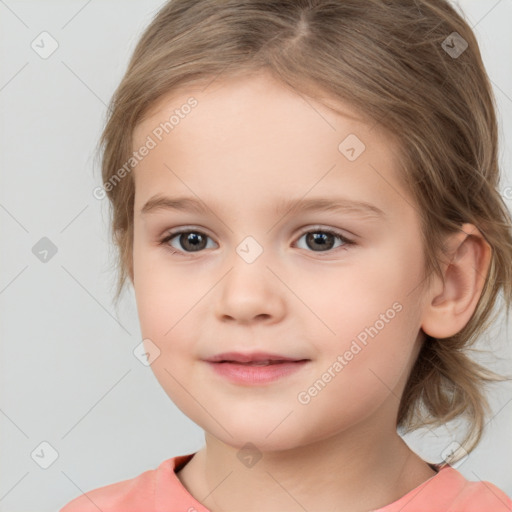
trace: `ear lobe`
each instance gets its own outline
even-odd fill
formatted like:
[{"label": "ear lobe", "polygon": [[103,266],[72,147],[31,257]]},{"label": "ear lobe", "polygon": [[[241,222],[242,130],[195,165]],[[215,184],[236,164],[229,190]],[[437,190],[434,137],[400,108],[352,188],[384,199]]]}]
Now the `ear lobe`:
[{"label": "ear lobe", "polygon": [[429,290],[426,300],[421,328],[427,334],[436,338],[444,338],[452,336],[462,330],[472,317],[484,286],[490,263],[492,252],[491,247],[476,227],[471,224],[464,224],[461,228],[460,232],[450,235],[448,243],[448,260],[441,265],[444,278],[444,285],[440,278],[436,277],[436,285]]}]

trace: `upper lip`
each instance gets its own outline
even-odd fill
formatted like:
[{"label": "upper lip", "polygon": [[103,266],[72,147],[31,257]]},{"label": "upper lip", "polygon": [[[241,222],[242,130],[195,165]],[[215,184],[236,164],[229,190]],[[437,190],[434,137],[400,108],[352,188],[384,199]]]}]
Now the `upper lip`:
[{"label": "upper lip", "polygon": [[226,352],[211,357],[205,360],[211,362],[220,362],[225,361],[246,363],[249,362],[274,361],[296,361],[305,360],[305,358],[297,358],[289,357],[278,354],[262,352],[243,353],[235,352]]}]

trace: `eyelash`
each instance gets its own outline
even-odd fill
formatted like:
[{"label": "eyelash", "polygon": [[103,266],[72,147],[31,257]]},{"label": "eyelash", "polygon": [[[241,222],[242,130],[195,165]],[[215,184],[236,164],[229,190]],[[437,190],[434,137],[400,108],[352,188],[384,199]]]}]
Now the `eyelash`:
[{"label": "eyelash", "polygon": [[[308,233],[323,233],[335,236],[344,243],[344,245],[336,248],[317,252],[322,257],[324,253],[328,255],[338,250],[348,250],[351,246],[358,245],[352,240],[348,239],[340,233],[331,229],[315,228],[302,232],[299,236],[298,240]],[[191,229],[184,229],[182,230],[174,231],[167,234],[158,244],[162,246],[173,254],[178,254],[188,256],[192,256],[195,252],[188,252],[177,250],[168,245],[168,242],[177,236],[184,233],[198,233],[209,238],[209,236],[199,230]],[[307,251],[309,252],[316,253],[315,251]],[[195,251],[198,253],[203,251]]]}]

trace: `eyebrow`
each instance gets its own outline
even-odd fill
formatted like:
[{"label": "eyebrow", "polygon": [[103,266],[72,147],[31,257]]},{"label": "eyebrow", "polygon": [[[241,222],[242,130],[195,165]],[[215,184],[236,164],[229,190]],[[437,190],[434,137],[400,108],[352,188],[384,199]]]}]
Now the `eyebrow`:
[{"label": "eyebrow", "polygon": [[[373,204],[363,201],[352,200],[347,198],[336,197],[338,198],[318,198],[282,200],[276,207],[274,211],[277,215],[302,212],[307,211],[327,211],[353,213],[366,217],[375,218],[381,218],[386,217],[385,212]],[[191,211],[203,215],[207,215],[210,209],[204,202],[192,197],[168,197],[157,194],[149,199],[140,210],[140,215],[144,215],[163,210],[170,210]]]}]

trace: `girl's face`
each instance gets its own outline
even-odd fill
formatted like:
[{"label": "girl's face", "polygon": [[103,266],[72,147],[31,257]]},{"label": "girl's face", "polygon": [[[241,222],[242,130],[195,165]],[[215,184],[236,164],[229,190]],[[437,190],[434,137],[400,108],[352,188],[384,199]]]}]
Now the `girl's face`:
[{"label": "girl's face", "polygon": [[[375,430],[393,432],[402,389],[421,342],[423,257],[418,212],[397,179],[396,145],[384,134],[357,118],[357,113],[344,105],[345,117],[286,88],[263,73],[256,77],[215,81],[204,90],[184,88],[163,100],[135,130],[134,149],[141,158],[133,172],[136,186],[134,217],[134,286],[143,339],[155,375],[171,399],[193,421],[221,441],[239,449],[249,441],[262,450],[288,449],[351,431],[365,435]],[[248,355],[261,352],[302,361],[261,367],[205,361],[227,351]]]}]

